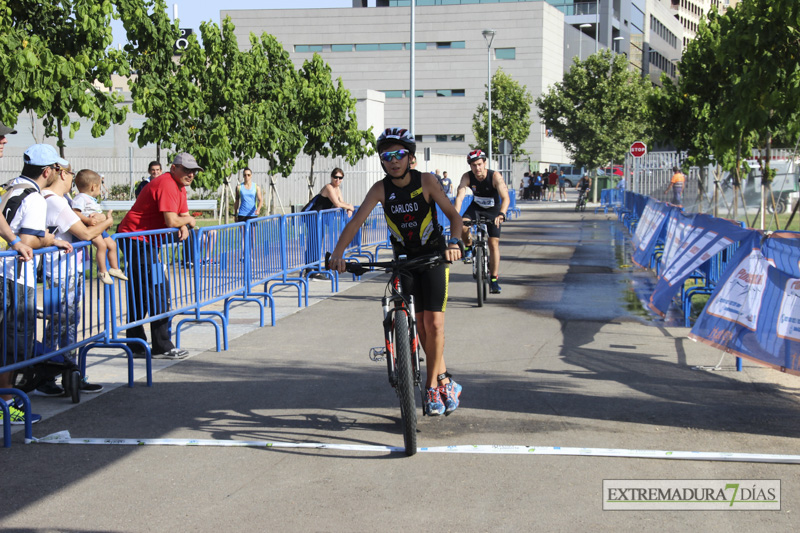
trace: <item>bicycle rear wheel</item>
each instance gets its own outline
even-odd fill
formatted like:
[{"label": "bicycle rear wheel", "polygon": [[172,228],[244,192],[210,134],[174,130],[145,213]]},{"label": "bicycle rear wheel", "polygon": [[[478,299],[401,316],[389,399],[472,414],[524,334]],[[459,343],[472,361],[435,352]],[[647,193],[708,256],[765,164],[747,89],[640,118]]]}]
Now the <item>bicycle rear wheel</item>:
[{"label": "bicycle rear wheel", "polygon": [[400,400],[401,422],[403,429],[405,452],[407,456],[414,455],[417,451],[416,430],[417,418],[412,370],[410,338],[411,331],[409,327],[408,318],[405,312],[398,310],[394,315],[394,343],[396,364],[395,369],[397,380],[396,391]]},{"label": "bicycle rear wheel", "polygon": [[484,283],[488,280],[484,279],[486,274],[485,269],[485,250],[480,246],[476,246],[474,250],[475,252],[475,259],[474,257],[476,274],[477,294],[478,307],[482,307],[485,299]]}]

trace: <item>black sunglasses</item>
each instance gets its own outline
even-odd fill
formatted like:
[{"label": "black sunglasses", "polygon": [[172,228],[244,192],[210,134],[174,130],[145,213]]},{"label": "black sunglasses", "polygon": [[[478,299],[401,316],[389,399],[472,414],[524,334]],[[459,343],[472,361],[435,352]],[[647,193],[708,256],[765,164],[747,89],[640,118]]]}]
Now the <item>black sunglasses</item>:
[{"label": "black sunglasses", "polygon": [[332,176],[333,179],[339,179],[343,180],[344,178],[345,177],[338,175]]}]

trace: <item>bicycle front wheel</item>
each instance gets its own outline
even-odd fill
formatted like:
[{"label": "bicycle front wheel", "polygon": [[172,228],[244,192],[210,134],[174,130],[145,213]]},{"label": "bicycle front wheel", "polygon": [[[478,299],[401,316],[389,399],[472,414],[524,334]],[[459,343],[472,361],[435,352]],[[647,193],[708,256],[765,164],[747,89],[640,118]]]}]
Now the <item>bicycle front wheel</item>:
[{"label": "bicycle front wheel", "polygon": [[483,268],[484,272],[483,295],[483,300],[486,301],[489,291],[490,277],[489,260],[488,251],[484,249]]},{"label": "bicycle front wheel", "polygon": [[485,279],[486,275],[485,264],[486,257],[485,256],[485,250],[479,246],[475,246],[475,255],[474,260],[475,264],[477,291],[477,302],[479,307],[482,307],[485,299],[485,294],[484,285],[488,280]]},{"label": "bicycle front wheel", "polygon": [[412,370],[410,337],[411,333],[408,321],[408,317],[405,311],[398,310],[394,316],[394,326],[395,370],[397,378],[396,391],[400,400],[401,422],[403,429],[405,452],[407,456],[414,455],[417,451],[416,430],[417,418]]}]

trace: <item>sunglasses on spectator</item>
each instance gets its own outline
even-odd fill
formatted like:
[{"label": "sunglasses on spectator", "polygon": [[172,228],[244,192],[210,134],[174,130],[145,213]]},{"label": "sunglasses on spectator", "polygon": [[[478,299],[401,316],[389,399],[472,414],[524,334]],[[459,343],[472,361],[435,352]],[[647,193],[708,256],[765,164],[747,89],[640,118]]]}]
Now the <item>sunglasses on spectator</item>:
[{"label": "sunglasses on spectator", "polygon": [[345,177],[341,175],[335,175],[331,177],[334,179],[339,179],[341,180]]},{"label": "sunglasses on spectator", "polygon": [[391,162],[393,158],[399,161],[405,157],[411,152],[408,150],[403,149],[395,151],[389,152],[384,152],[380,154],[381,159],[386,162]]},{"label": "sunglasses on spectator", "polygon": [[180,165],[179,165],[187,175],[190,174],[191,174],[195,175],[199,173],[199,170],[197,169],[190,169],[184,166]]}]

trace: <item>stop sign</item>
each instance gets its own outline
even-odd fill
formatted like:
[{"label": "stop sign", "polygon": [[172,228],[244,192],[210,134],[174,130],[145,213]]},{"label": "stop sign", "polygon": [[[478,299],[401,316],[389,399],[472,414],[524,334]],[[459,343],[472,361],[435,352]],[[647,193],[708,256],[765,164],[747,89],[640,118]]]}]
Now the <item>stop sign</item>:
[{"label": "stop sign", "polygon": [[632,144],[630,148],[630,152],[633,156],[638,158],[643,156],[647,153],[647,149],[645,144],[641,141],[637,141]]}]

